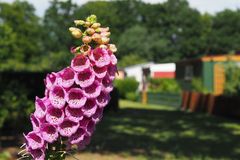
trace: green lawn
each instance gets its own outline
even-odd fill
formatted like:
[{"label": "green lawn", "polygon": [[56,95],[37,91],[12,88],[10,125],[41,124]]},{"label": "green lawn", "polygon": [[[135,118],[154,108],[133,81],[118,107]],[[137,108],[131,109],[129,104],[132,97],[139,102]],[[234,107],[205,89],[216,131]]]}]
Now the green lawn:
[{"label": "green lawn", "polygon": [[[189,113],[180,111],[177,109],[170,107],[155,105],[144,105],[137,103],[126,101],[120,101],[121,110],[117,113],[106,113],[103,120],[98,126],[91,143],[84,151],[76,155],[80,160],[109,160],[113,159],[118,160],[134,160],[132,159],[143,160],[147,159],[151,160],[168,159],[192,159],[196,160],[221,159],[240,159],[240,126],[239,122],[229,120],[219,117],[209,116],[202,113]],[[69,160],[74,158],[69,158]]]}]

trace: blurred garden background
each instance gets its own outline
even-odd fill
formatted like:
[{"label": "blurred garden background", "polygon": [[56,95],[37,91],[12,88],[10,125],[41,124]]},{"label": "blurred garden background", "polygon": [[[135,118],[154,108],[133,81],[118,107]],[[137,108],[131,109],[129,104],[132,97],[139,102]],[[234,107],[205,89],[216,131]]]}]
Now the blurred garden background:
[{"label": "blurred garden background", "polygon": [[[74,19],[83,19],[91,14],[95,14],[103,26],[109,26],[111,31],[111,41],[117,45],[118,73],[111,102],[108,106],[102,122],[98,125],[91,144],[84,150],[73,155],[81,160],[157,160],[162,159],[171,160],[180,159],[203,160],[219,159],[234,160],[240,158],[240,97],[240,8],[240,1],[230,0],[236,5],[235,9],[220,8],[215,12],[203,12],[191,6],[190,0],[180,0],[152,1],[127,0],[105,1],[87,1],[57,0],[51,0],[41,16],[36,10],[40,6],[34,6],[31,0],[22,1],[0,0],[0,160],[9,160],[17,158],[17,153],[22,142],[22,133],[30,130],[31,126],[28,118],[34,107],[35,96],[43,97],[44,91],[44,84],[43,80],[48,72],[57,71],[69,65],[70,61],[73,56],[69,51],[71,47],[78,44],[71,36],[68,30]],[[228,2],[214,0],[215,8]],[[68,160],[75,159],[69,155]],[[208,2],[204,1],[207,9]]]}]

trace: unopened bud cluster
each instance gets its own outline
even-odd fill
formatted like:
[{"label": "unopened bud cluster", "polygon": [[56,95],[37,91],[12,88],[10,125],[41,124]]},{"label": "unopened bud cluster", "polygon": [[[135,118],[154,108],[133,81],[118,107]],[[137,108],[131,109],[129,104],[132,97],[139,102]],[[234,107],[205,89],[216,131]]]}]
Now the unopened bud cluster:
[{"label": "unopened bud cluster", "polygon": [[[70,51],[76,55],[72,60],[70,65],[58,72],[53,72],[47,75],[45,82],[46,89],[45,92],[45,97],[41,98],[36,97],[35,107],[35,111],[30,118],[34,130],[25,135],[26,149],[33,159],[38,160],[44,160],[49,149],[49,145],[53,144],[57,141],[60,141],[66,145],[65,150],[70,149],[74,145],[81,149],[85,147],[89,143],[96,124],[101,120],[104,108],[108,103],[110,99],[109,93],[113,90],[113,81],[115,76],[117,60],[114,54],[117,50],[114,44],[108,44],[110,35],[109,28],[101,28],[101,24],[96,22],[96,16],[92,15],[85,20],[75,20],[74,22],[77,26],[81,26],[86,29],[83,33],[80,28],[74,27],[68,28],[74,38],[81,39],[83,43],[81,46],[72,48]],[[94,48],[90,46],[95,46]]]}]

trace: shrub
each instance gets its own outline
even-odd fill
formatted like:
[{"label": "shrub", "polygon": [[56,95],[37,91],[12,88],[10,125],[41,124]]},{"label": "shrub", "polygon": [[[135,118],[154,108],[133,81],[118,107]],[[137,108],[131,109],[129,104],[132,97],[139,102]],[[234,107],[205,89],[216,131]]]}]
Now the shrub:
[{"label": "shrub", "polygon": [[138,99],[138,94],[135,92],[130,92],[126,93],[126,99],[132,101],[137,101]]},{"label": "shrub", "polygon": [[175,79],[155,79],[151,78],[150,80],[149,78],[149,92],[162,92],[173,93],[180,92],[180,86]]},{"label": "shrub", "polygon": [[126,78],[122,80],[118,79],[116,79],[114,83],[116,87],[119,91],[120,97],[122,98],[126,98],[126,94],[130,92],[136,92],[137,89],[139,84],[134,78]]},{"label": "shrub", "polygon": [[191,87],[192,91],[194,91],[202,93],[209,93],[209,90],[206,88],[204,86],[201,78],[193,78],[191,82]]},{"label": "shrub", "polygon": [[225,67],[225,81],[224,90],[224,94],[229,96],[238,95],[240,94],[240,67],[238,67],[235,63],[229,62]]}]

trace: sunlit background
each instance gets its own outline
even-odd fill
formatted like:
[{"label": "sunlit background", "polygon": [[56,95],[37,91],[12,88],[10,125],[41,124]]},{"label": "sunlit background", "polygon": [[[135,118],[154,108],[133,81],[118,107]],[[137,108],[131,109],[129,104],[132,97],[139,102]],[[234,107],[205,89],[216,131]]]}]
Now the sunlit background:
[{"label": "sunlit background", "polygon": [[[239,121],[240,114],[240,0],[234,0],[129,0],[105,1],[70,0],[20,0],[0,0],[0,160],[7,160],[16,159],[19,148],[23,141],[22,133],[31,130],[29,115],[34,109],[34,102],[35,96],[44,96],[44,85],[43,80],[47,73],[59,70],[69,65],[73,56],[70,52],[70,48],[79,44],[69,33],[68,28],[73,25],[73,19],[83,19],[91,14],[95,14],[103,26],[109,26],[111,31],[111,42],[115,43],[118,49],[117,55],[118,61],[118,73],[114,84],[116,89],[111,93],[112,99],[105,112],[103,120],[97,127],[90,145],[84,150],[74,154],[75,158],[83,160],[143,160],[147,159],[156,160],[164,159],[168,160],[183,159],[189,159],[193,160],[206,159],[240,159],[240,129]],[[69,160],[74,158],[69,156]]]}]

